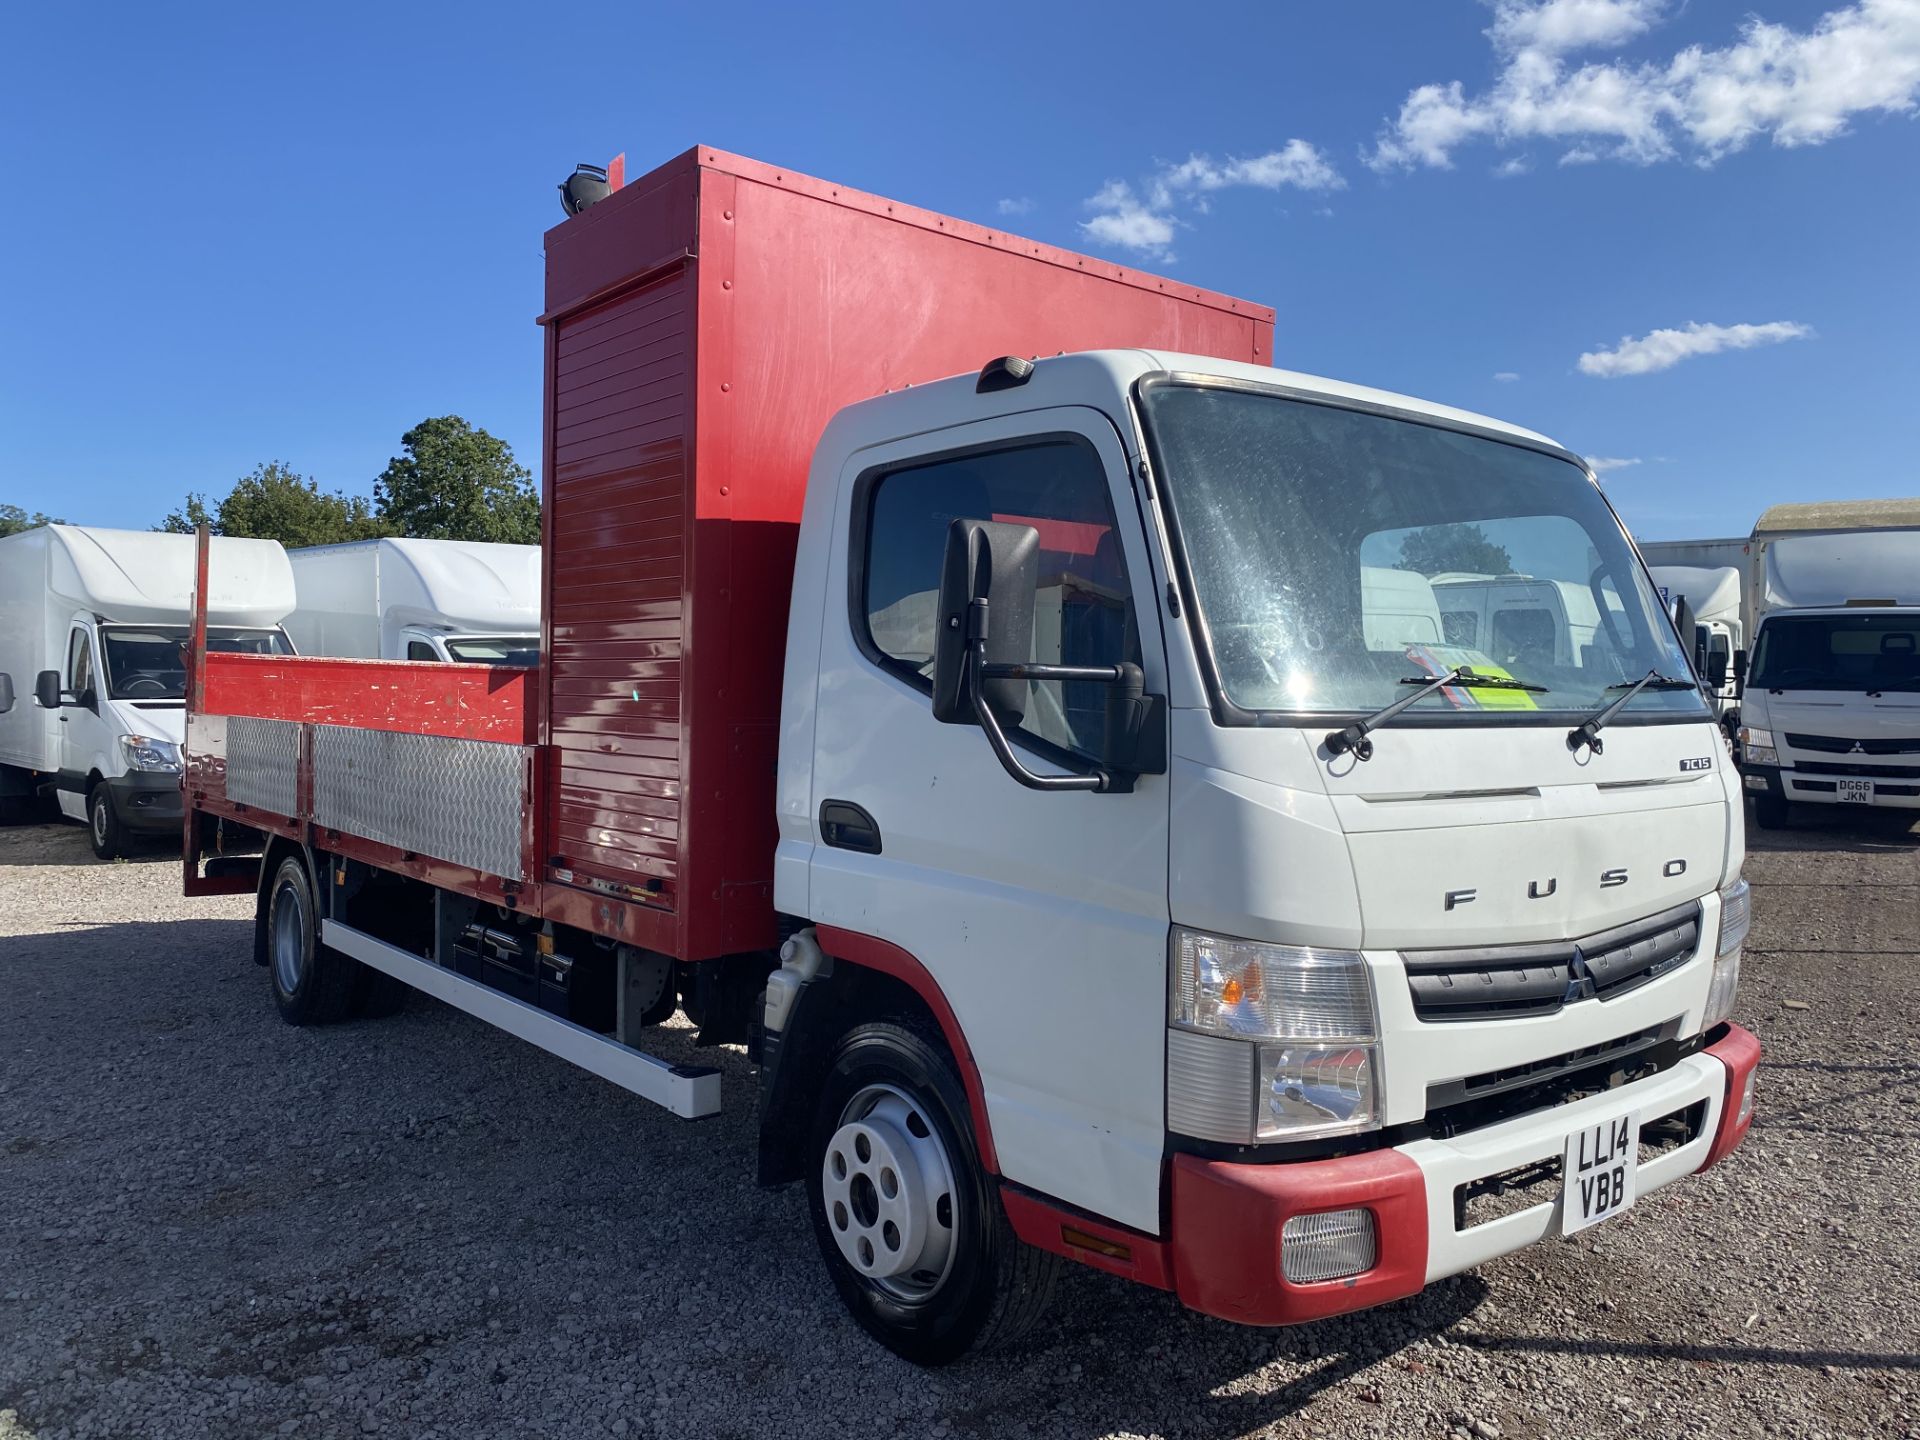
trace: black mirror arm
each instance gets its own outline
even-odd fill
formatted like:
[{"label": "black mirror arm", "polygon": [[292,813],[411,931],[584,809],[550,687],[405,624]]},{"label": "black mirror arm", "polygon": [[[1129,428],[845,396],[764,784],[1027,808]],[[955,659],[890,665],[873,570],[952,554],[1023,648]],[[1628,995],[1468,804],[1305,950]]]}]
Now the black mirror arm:
[{"label": "black mirror arm", "polygon": [[[1082,670],[1096,670],[1102,676],[1118,667],[1069,667],[1018,665],[990,665],[984,660],[985,636],[972,640],[967,667],[967,688],[972,705],[993,752],[1009,775],[1027,788],[1044,791],[1082,791],[1105,792],[1112,788],[1112,777],[1104,770],[1094,769],[1084,775],[1044,776],[1027,769],[1014,751],[998,719],[982,694],[981,681],[997,671],[1009,678],[1097,678]],[[1070,676],[1030,674],[1035,671],[1072,671]]]}]

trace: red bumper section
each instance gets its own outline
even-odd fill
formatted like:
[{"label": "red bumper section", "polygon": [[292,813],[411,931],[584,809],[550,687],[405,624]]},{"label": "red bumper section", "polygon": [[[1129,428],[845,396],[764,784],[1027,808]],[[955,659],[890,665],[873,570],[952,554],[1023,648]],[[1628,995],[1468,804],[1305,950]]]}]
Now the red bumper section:
[{"label": "red bumper section", "polygon": [[[1009,1217],[1023,1240],[1117,1274],[1176,1292],[1186,1306],[1217,1318],[1255,1326],[1289,1325],[1362,1309],[1416,1294],[1424,1287],[1428,1256],[1427,1201],[1424,1176],[1416,1164],[1398,1151],[1385,1150],[1341,1158],[1293,1164],[1247,1165],[1176,1155],[1171,1164],[1170,1239],[1159,1240],[1063,1211],[1022,1192],[1006,1190]],[[1299,1285],[1285,1280],[1281,1250],[1283,1226],[1293,1216],[1363,1207],[1374,1213],[1378,1248],[1375,1266],[1357,1276]],[[1704,1052],[1720,1061],[1728,1075],[1720,1117],[1703,1170],[1738,1147],[1752,1122],[1738,1113],[1761,1054],[1758,1039],[1736,1025]]]}]

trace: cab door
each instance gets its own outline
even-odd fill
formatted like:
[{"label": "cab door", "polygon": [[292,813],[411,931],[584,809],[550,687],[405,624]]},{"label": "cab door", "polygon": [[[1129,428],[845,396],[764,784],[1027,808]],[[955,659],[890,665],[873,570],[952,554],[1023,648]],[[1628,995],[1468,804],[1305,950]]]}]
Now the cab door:
[{"label": "cab door", "polygon": [[[1033,660],[1078,665],[1140,663],[1149,693],[1166,694],[1167,674],[1152,581],[1126,454],[1113,424],[1099,412],[1074,406],[975,423],[857,452],[839,479],[815,697],[809,909],[815,921],[885,940],[915,956],[951,1005],[979,1071],[1000,1170],[1011,1180],[1150,1232],[1159,1228],[1168,965],[1168,785],[1165,775],[1140,777],[1131,793],[1045,792],[1023,788],[1000,766],[980,728],[934,720],[929,681],[942,554],[950,520],[968,517],[1034,526],[1041,540]],[[1101,751],[1105,693],[1100,685],[1031,682],[1024,719],[1009,734],[1028,769],[1057,774]]]},{"label": "cab door", "polygon": [[56,713],[59,772],[56,786],[61,813],[71,819],[86,820],[88,777],[97,768],[110,777],[118,769],[106,769],[105,740],[106,723],[102,719],[106,688],[98,662],[95,633],[88,623],[76,619],[70,627],[61,685],[69,698]]}]

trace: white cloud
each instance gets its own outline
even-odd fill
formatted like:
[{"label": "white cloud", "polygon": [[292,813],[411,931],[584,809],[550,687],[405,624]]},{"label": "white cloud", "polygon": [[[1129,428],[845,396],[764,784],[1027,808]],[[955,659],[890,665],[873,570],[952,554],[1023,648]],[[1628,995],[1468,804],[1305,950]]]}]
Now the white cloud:
[{"label": "white cloud", "polygon": [[998,213],[1004,216],[1021,216],[1032,212],[1035,208],[1035,202],[1029,197],[1001,198],[997,203]]},{"label": "white cloud", "polygon": [[1582,353],[1577,366],[1583,374],[1604,378],[1653,373],[1669,368],[1684,360],[1732,349],[1746,349],[1812,336],[1811,327],[1797,322],[1778,321],[1761,324],[1716,325],[1694,322],[1677,329],[1657,329],[1640,338],[1624,337],[1614,349]]},{"label": "white cloud", "polygon": [[1844,133],[1853,117],[1870,112],[1911,115],[1920,105],[1920,0],[1861,0],[1825,13],[1804,31],[1749,17],[1731,43],[1719,48],[1689,46],[1663,61],[1569,60],[1578,50],[1618,46],[1646,35],[1671,8],[1671,0],[1492,0],[1495,20],[1487,32],[1502,67],[1488,90],[1470,96],[1460,81],[1416,87],[1366,159],[1377,170],[1451,166],[1455,150],[1477,141],[1506,146],[1538,141],[1565,144],[1562,164],[1610,158],[1645,164],[1682,157],[1707,165],[1763,137],[1782,147],[1824,143]]},{"label": "white cloud", "polygon": [[1126,182],[1112,181],[1087,201],[1087,205],[1097,213],[1081,227],[1096,243],[1136,251],[1161,261],[1170,261],[1175,258],[1170,248],[1175,232],[1174,223],[1170,218],[1145,206]]},{"label": "white cloud", "polygon": [[1595,456],[1588,456],[1586,461],[1598,477],[1610,472],[1641,464],[1641,459],[1637,457],[1629,458],[1615,458]]},{"label": "white cloud", "polygon": [[1523,155],[1509,158],[1491,171],[1496,178],[1512,178],[1529,173],[1532,168],[1532,162],[1530,157]]},{"label": "white cloud", "polygon": [[1111,181],[1085,203],[1095,213],[1082,227],[1089,238],[1103,245],[1133,250],[1160,261],[1172,261],[1171,243],[1176,229],[1190,225],[1186,216],[1208,214],[1212,195],[1230,188],[1323,192],[1345,188],[1346,181],[1315,146],[1296,137],[1279,149],[1256,156],[1215,161],[1211,156],[1195,153],[1181,163],[1163,165],[1143,182],[1142,191],[1123,181]]},{"label": "white cloud", "polygon": [[1496,382],[1509,383],[1520,381],[1521,377],[1519,373],[1508,371],[1495,372],[1492,377]]},{"label": "white cloud", "polygon": [[1584,48],[1618,45],[1648,31],[1657,20],[1664,0],[1548,0],[1534,5],[1521,0],[1496,0],[1494,24],[1487,33],[1499,50],[1508,53],[1532,49],[1556,54]]}]

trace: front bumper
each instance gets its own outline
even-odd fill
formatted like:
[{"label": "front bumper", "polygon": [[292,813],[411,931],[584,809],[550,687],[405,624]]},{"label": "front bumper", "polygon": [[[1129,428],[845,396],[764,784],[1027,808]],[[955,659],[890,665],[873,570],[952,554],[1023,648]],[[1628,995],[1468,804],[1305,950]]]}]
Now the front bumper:
[{"label": "front bumper", "polygon": [[[1744,788],[1751,795],[1765,794],[1793,803],[1838,804],[1838,777],[1833,774],[1812,774],[1797,770],[1793,765],[1777,766],[1743,763],[1739,764]],[[1875,775],[1863,777],[1873,781],[1873,808],[1920,808],[1920,769],[1910,776]]]},{"label": "front bumper", "polygon": [[182,776],[177,773],[151,772],[130,772],[107,781],[106,785],[116,818],[121,826],[129,831],[158,833],[179,831],[183,823]]},{"label": "front bumper", "polygon": [[[1426,1285],[1559,1232],[1561,1214],[1559,1194],[1533,1207],[1461,1229],[1456,1222],[1456,1188],[1563,1154],[1568,1135],[1608,1117],[1637,1110],[1643,1126],[1703,1103],[1705,1114],[1693,1139],[1640,1162],[1636,1198],[1717,1162],[1740,1143],[1752,1121],[1737,1109],[1761,1054],[1758,1040],[1739,1026],[1729,1026],[1721,1039],[1655,1076],[1556,1108],[1519,1117],[1447,1140],[1425,1140],[1390,1149],[1323,1161],[1258,1165],[1209,1161],[1181,1154],[1173,1159],[1169,1250],[1172,1287],[1186,1305],[1209,1315],[1250,1325],[1287,1325],[1368,1307],[1414,1294]],[[1283,1278],[1281,1247],[1282,1227],[1291,1216],[1365,1206],[1373,1212],[1379,1245],[1374,1266],[1360,1275],[1298,1285]]]}]

